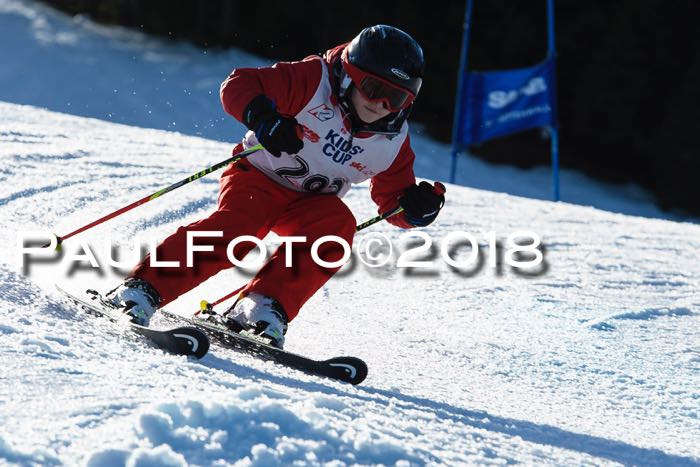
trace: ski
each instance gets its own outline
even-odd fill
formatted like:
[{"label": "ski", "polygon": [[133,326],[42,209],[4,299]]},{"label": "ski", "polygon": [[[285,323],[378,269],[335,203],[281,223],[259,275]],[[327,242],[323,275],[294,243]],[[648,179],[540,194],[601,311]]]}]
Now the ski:
[{"label": "ski", "polygon": [[72,303],[83,309],[90,314],[103,317],[116,324],[122,325],[126,328],[144,337],[158,348],[174,354],[191,356],[202,358],[208,351],[210,344],[207,334],[194,327],[188,326],[162,330],[153,329],[129,322],[127,316],[113,309],[104,301],[99,293],[93,290],[87,290],[84,299],[56,285],[57,289]]},{"label": "ski", "polygon": [[265,360],[271,360],[283,365],[299,370],[308,374],[326,377],[356,385],[361,383],[367,376],[368,368],[365,362],[359,358],[342,356],[321,361],[312,359],[277,348],[267,344],[260,337],[245,333],[236,333],[228,329],[222,324],[206,319],[195,317],[189,318],[180,316],[165,310],[159,310],[168,318],[194,326],[202,330],[215,339],[224,347],[247,353]]}]

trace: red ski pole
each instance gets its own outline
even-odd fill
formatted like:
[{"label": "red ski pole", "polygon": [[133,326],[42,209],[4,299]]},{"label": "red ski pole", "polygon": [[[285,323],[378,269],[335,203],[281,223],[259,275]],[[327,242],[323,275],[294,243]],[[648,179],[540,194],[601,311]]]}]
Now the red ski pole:
[{"label": "red ski pole", "polygon": [[[240,292],[244,288],[246,284],[240,287],[211,303],[205,300],[200,301],[200,309],[193,314],[196,316],[203,312],[208,313],[213,313],[213,307],[231,298]],[[399,207],[381,214],[371,219],[356,226],[356,231],[360,231],[374,224],[403,212],[403,208],[399,206]],[[435,194],[441,195],[446,192],[446,187],[440,182],[435,182],[434,187]]]},{"label": "red ski pole", "polygon": [[[209,174],[221,168],[238,161],[263,148],[262,145],[258,144],[229,158],[211,166],[171,185],[102,217],[67,234],[61,236],[53,234],[57,237],[57,249],[63,241],[71,237],[107,221],[161,196]],[[50,243],[42,246],[44,248],[50,246]]]}]

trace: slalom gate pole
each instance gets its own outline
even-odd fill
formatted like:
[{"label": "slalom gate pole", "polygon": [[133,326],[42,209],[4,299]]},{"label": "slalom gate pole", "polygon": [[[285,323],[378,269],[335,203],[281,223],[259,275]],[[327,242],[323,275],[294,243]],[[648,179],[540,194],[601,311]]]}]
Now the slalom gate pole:
[{"label": "slalom gate pole", "polygon": [[[155,199],[161,196],[209,174],[232,163],[239,161],[263,148],[262,144],[258,144],[229,158],[211,166],[184,179],[143,198],[119,209],[75,230],[63,236],[55,235],[57,239],[57,249],[64,240],[105,222],[137,207]],[[48,247],[51,243],[41,246],[44,248]]]},{"label": "slalom gate pole", "polygon": [[[247,284],[240,287],[211,303],[205,300],[200,301],[200,309],[195,312],[193,316],[198,316],[200,313],[205,312],[211,314],[213,313],[213,307],[231,298],[239,293]],[[360,231],[374,224],[403,212],[403,208],[399,206],[399,207],[381,214],[371,219],[356,226],[356,232]],[[445,186],[439,182],[435,182],[434,187],[435,194],[444,194],[446,190]]]}]

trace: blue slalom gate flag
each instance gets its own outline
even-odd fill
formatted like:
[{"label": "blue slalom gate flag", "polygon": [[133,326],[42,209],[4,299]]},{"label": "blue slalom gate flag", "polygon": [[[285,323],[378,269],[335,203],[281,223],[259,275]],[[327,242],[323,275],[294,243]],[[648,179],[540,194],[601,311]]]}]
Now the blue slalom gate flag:
[{"label": "blue slalom gate flag", "polygon": [[494,138],[529,129],[548,126],[555,126],[556,115],[554,58],[550,58],[532,67],[496,71],[476,72],[465,72],[464,83],[456,144],[463,146],[480,143]]}]

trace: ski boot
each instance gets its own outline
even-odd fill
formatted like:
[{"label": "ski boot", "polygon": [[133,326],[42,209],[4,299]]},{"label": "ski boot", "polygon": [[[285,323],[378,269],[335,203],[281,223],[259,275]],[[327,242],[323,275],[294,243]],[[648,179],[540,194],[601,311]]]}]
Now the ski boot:
[{"label": "ski boot", "polygon": [[143,326],[148,326],[150,319],[156,311],[157,307],[161,300],[159,295],[155,289],[146,281],[136,278],[127,278],[123,283],[106,295],[104,300],[131,318],[131,322]]},{"label": "ski boot", "polygon": [[237,300],[231,308],[224,313],[224,324],[232,331],[238,333],[245,331],[262,337],[273,346],[282,349],[284,344],[284,335],[287,330],[287,316],[280,303],[273,298],[256,293],[251,293]]}]

